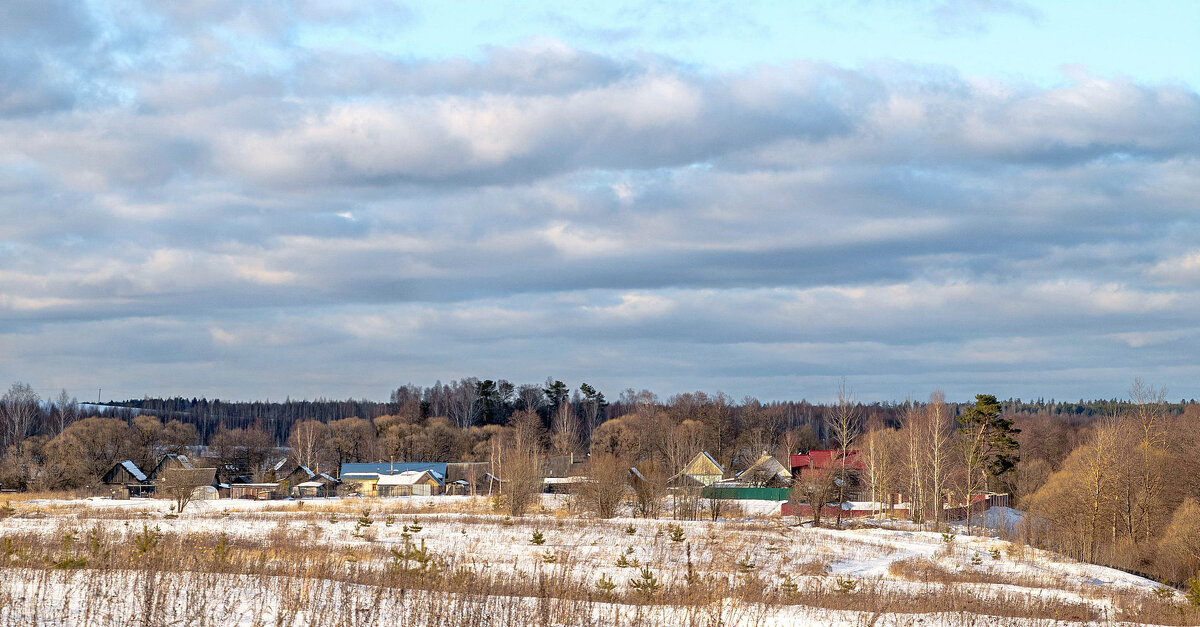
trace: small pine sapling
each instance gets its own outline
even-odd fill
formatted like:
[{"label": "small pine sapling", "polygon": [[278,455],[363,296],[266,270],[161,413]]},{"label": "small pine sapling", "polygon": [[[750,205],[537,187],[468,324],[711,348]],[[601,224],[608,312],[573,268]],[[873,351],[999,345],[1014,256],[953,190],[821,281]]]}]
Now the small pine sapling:
[{"label": "small pine sapling", "polygon": [[1200,571],[1198,571],[1196,577],[1188,579],[1187,584],[1188,587],[1185,593],[1187,599],[1191,605],[1200,607]]},{"label": "small pine sapling", "polygon": [[855,591],[857,587],[857,581],[850,577],[846,577],[838,576],[836,580],[837,587],[840,592],[849,594]]},{"label": "small pine sapling", "polygon": [[788,594],[796,594],[798,591],[798,584],[792,579],[790,574],[785,573],[779,587],[782,592]]},{"label": "small pine sapling", "polygon": [[648,599],[654,596],[660,587],[660,585],[654,573],[650,570],[649,566],[642,566],[639,577],[630,579],[630,587]]},{"label": "small pine sapling", "polygon": [[536,530],[532,532],[531,543],[539,546],[544,544],[545,540],[543,535],[540,531]]},{"label": "small pine sapling", "polygon": [[682,527],[677,524],[668,525],[668,529],[670,534],[670,540],[674,542],[683,542],[685,538],[685,534]]},{"label": "small pine sapling", "polygon": [[748,574],[756,569],[756,564],[750,560],[750,556],[747,552],[741,561],[738,562],[739,572],[743,574]]},{"label": "small pine sapling", "polygon": [[989,550],[989,554],[993,560],[999,560],[1001,557],[1001,551],[999,547],[994,547]]},{"label": "small pine sapling", "polygon": [[615,590],[616,585],[612,578],[606,574],[602,573],[596,584],[597,589],[604,595],[610,595]]},{"label": "small pine sapling", "polygon": [[635,535],[637,531],[635,527],[631,524],[630,524],[625,528],[625,533],[628,535]]}]

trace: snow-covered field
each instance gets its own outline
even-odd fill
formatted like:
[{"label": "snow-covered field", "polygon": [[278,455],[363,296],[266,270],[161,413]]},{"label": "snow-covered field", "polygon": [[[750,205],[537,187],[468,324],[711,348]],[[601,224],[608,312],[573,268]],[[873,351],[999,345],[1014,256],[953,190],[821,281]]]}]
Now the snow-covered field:
[{"label": "snow-covered field", "polygon": [[[681,521],[622,518],[598,521],[577,515],[561,497],[547,497],[539,511],[517,520],[492,512],[488,500],[465,497],[415,497],[398,499],[320,499],[301,502],[209,501],[192,503],[177,517],[166,500],[23,501],[0,525],[0,627],[11,625],[522,625],[964,625],[1110,624],[1133,617],[1160,616],[1159,609],[1180,602],[1153,582],[1115,570],[1075,562],[993,538],[869,527],[843,530],[792,527],[773,513],[778,504],[751,501],[739,520]],[[1020,515],[1012,510],[993,514],[995,526]]]}]

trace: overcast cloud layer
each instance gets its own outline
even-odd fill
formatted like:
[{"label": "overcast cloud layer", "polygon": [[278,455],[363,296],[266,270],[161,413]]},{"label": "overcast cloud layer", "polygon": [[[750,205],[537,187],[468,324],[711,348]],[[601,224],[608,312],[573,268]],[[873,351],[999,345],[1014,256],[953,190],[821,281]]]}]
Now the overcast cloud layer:
[{"label": "overcast cloud layer", "polygon": [[[328,4],[119,3],[87,4],[64,0],[0,4],[0,378],[31,381],[43,394],[63,386],[84,398],[175,394],[231,398],[385,396],[397,384],[467,376],[593,383],[612,396],[629,385],[668,394],[697,389],[770,399],[829,398],[842,374],[865,400],[894,399],[940,387],[957,400],[978,392],[1066,398],[1122,396],[1135,375],[1167,387],[1172,397],[1200,397],[1200,95],[1184,82],[1148,82],[1075,68],[1056,86],[990,78],[900,61],[856,68],[792,57],[728,71],[661,54],[607,51],[549,36],[475,47],[474,55],[422,56],[357,45],[313,45],[313,32],[361,32],[419,22],[421,13],[399,5],[383,16]],[[977,2],[968,33],[996,10],[1036,23],[1038,13],[1019,3]]]}]

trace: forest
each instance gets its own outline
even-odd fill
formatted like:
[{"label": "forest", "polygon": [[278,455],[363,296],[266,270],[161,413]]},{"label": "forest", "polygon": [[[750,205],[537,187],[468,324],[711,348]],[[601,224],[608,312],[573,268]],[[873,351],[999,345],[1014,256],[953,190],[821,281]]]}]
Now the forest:
[{"label": "forest", "polygon": [[[574,388],[553,377],[538,385],[468,378],[425,387],[409,384],[394,389],[388,401],[346,400],[227,402],[213,399],[145,398],[82,406],[65,392],[50,400],[41,399],[27,383],[14,383],[0,399],[0,483],[5,489],[94,491],[102,474],[116,462],[128,458],[144,468],[166,452],[186,452],[207,463],[264,477],[271,463],[284,455],[312,468],[333,469],[345,461],[491,461],[519,448],[530,455],[583,454],[636,466],[650,480],[662,483],[699,451],[707,451],[731,473],[746,468],[765,451],[785,461],[788,454],[819,448],[855,449],[866,462],[858,481],[874,500],[897,494],[915,504],[914,522],[938,526],[942,504],[956,495],[993,491],[1011,494],[1013,506],[1028,512],[1021,529],[1022,540],[1078,559],[1178,583],[1200,570],[1200,476],[1193,467],[1200,454],[1200,405],[1193,400],[1169,401],[1164,391],[1136,379],[1125,398],[1093,401],[1001,400],[985,412],[975,403],[950,403],[936,390],[927,398],[890,403],[859,403],[842,387],[835,403],[737,401],[721,393],[692,392],[661,399],[649,391],[625,389],[612,400],[586,382]],[[1012,443],[1001,446],[987,431],[998,424]]]}]

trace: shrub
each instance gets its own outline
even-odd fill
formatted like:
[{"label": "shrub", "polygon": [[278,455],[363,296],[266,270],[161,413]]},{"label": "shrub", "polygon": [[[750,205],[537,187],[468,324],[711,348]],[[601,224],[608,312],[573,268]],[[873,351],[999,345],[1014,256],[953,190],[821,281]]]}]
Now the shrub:
[{"label": "shrub", "polygon": [[531,543],[539,546],[544,544],[545,540],[543,534],[539,531],[536,530],[532,532]]}]

